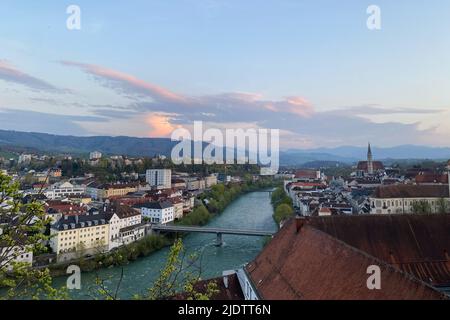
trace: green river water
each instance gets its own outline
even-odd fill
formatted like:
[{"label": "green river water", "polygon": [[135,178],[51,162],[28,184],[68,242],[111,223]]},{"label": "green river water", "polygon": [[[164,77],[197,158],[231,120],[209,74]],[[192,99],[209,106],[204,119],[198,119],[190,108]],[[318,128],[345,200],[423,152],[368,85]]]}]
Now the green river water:
[{"label": "green river water", "polygon": [[[263,248],[264,238],[260,237],[228,235],[223,235],[224,244],[220,247],[215,247],[216,235],[212,234],[193,233],[188,235],[182,240],[187,252],[201,254],[202,279],[220,276],[224,270],[235,269],[254,259]],[[275,231],[277,227],[272,218],[273,211],[270,201],[270,193],[262,191],[249,193],[240,197],[228,206],[223,212],[208,223],[208,227],[213,227]],[[156,278],[165,263],[169,248],[166,248],[131,263],[124,267],[124,274],[118,296],[122,299],[130,299],[136,294],[143,294]],[[75,299],[92,299],[96,275],[105,280],[105,284],[112,289],[116,287],[121,274],[122,267],[115,267],[82,274],[82,290],[71,290],[70,295]],[[63,277],[56,279],[57,285],[63,285],[67,279]]]}]

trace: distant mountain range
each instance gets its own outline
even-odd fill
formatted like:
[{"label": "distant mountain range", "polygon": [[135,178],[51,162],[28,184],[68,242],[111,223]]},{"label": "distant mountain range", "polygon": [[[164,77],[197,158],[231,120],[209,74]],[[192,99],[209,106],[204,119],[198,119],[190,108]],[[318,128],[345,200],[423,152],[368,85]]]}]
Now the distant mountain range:
[{"label": "distant mountain range", "polygon": [[[450,148],[444,147],[435,147],[415,145],[399,145],[401,146],[389,147],[379,147],[373,146],[371,147],[374,158],[381,159],[390,159],[388,158],[397,159],[450,159]],[[361,159],[365,159],[367,155],[367,147],[341,146],[340,147],[330,148],[322,148],[302,150],[306,152],[317,152],[326,153],[342,157]]]},{"label": "distant mountain range", "polygon": [[[95,150],[108,154],[113,154],[133,156],[147,156],[162,155],[169,156],[173,147],[176,143],[167,138],[141,138],[121,136],[116,137],[102,136],[92,136],[88,137],[68,136],[0,130],[0,146],[19,147],[37,150],[45,152],[81,154],[85,154]],[[333,148],[299,149],[280,152],[280,165],[300,165],[316,161],[344,163],[350,164],[366,159],[367,147],[342,146]],[[450,148],[444,148],[410,145],[401,145],[401,146],[385,148],[372,147],[372,152],[375,160],[398,159],[434,159],[439,160],[450,159]]]},{"label": "distant mountain range", "polygon": [[[288,150],[282,153],[281,162],[287,165],[293,163],[300,164],[306,162],[313,161],[311,158],[315,160],[328,161],[336,161],[346,163],[353,163],[360,160],[365,160],[367,156],[367,147],[341,146],[340,147],[330,148],[303,149],[299,150]],[[450,159],[450,148],[412,145],[401,145],[394,147],[376,147],[372,146],[372,152],[375,160],[409,159],[424,159],[443,160]]]},{"label": "distant mountain range", "polygon": [[32,133],[0,130],[0,146],[9,146],[29,148],[45,152],[72,153],[79,154],[88,153],[92,151],[99,151],[108,154],[112,154],[134,156],[140,156],[169,155],[173,147],[176,143],[167,138],[142,138],[119,136],[120,137],[97,136],[84,137],[70,136],[64,136],[40,133]]},{"label": "distant mountain range", "polygon": [[327,163],[331,162],[349,164],[358,161],[358,158],[354,157],[347,157],[325,152],[316,151],[296,150],[291,150],[287,151],[280,151],[280,164],[284,166],[293,166],[319,162],[323,163]]}]

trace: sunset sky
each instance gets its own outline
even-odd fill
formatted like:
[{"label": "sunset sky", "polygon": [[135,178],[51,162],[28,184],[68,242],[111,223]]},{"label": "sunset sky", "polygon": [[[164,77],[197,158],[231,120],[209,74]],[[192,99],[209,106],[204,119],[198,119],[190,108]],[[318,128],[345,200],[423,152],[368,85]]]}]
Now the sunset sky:
[{"label": "sunset sky", "polygon": [[[450,146],[450,2],[441,0],[422,1],[298,0],[257,1],[253,0],[210,0],[56,1],[44,0],[35,4],[25,0],[0,0],[0,129],[79,135],[126,135],[144,137],[168,137],[176,127],[190,128],[193,121],[200,120],[215,128],[273,128],[281,130],[282,148],[306,148],[372,144],[380,146],[407,144]],[[368,30],[366,7],[376,3],[381,9],[381,30]],[[66,8],[73,3],[81,8],[81,30],[68,30]]]}]

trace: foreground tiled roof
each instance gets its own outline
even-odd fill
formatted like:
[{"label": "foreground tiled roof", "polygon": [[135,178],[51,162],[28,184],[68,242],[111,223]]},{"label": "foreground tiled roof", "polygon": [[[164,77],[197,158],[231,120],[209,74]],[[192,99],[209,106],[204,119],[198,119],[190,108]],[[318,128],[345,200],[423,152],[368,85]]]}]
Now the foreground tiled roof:
[{"label": "foreground tiled roof", "polygon": [[408,215],[397,214],[395,215],[370,215],[354,216],[320,217],[309,220],[309,224],[354,247],[397,267],[432,285],[443,286],[450,286],[450,257],[448,253],[450,246],[450,214],[412,214]]},{"label": "foreground tiled roof", "polygon": [[[246,266],[246,270],[262,299],[430,299],[440,299],[448,297],[436,289],[411,274],[401,270],[396,266],[390,264],[381,253],[393,250],[394,257],[403,257],[398,261],[417,258],[426,264],[425,256],[440,248],[432,249],[441,239],[432,240],[428,248],[414,255],[419,248],[426,247],[424,240],[434,238],[427,228],[412,227],[417,242],[412,245],[406,230],[396,233],[397,227],[390,228],[380,236],[375,235],[380,229],[380,225],[369,228],[370,221],[352,223],[344,217],[318,217],[305,224],[297,233],[296,219],[289,220],[255,260]],[[381,290],[368,290],[366,283],[368,278],[367,269],[369,265],[378,265],[381,270]],[[407,220],[396,225],[401,229],[406,228]],[[347,238],[342,235],[346,231],[350,234]],[[382,238],[385,234],[392,232],[386,239]],[[408,252],[402,256],[397,250]],[[382,259],[372,255],[377,253]],[[440,245],[447,246],[447,242]],[[343,218],[342,223],[337,221]]]},{"label": "foreground tiled roof", "polygon": [[440,198],[449,197],[449,185],[412,185],[400,184],[398,185],[391,185],[378,187],[375,189],[374,196],[376,198]]}]

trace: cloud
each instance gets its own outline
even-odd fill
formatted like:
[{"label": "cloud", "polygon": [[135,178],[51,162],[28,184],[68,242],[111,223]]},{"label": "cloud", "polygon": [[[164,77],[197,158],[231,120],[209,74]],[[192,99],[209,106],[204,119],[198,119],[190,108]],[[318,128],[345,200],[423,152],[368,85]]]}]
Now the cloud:
[{"label": "cloud", "polygon": [[147,96],[159,101],[184,102],[185,98],[159,86],[146,82],[128,74],[96,65],[79,63],[70,61],[61,61],[62,65],[76,67],[84,71],[84,72],[94,76],[104,84],[109,87],[120,90],[125,93]]},{"label": "cloud", "polygon": [[262,119],[272,113],[287,114],[293,114],[301,116],[308,116],[314,112],[313,107],[303,97],[295,96],[278,101],[264,100],[260,94],[238,92],[194,97],[189,97],[182,95],[122,72],[96,65],[67,61],[60,62],[66,66],[76,67],[93,76],[101,85],[115,90],[119,94],[152,98],[152,101],[138,101],[131,106],[130,110],[148,111],[155,112],[175,113],[183,115],[183,119],[190,121],[195,120],[205,120],[226,122],[235,120],[238,113],[245,120],[250,120],[258,116]]},{"label": "cloud", "polygon": [[5,109],[0,109],[0,128],[7,130],[12,130],[30,132],[40,132],[53,134],[72,135],[86,135],[90,133],[89,131],[80,126],[78,122],[94,121],[95,122],[103,122],[108,121],[103,118],[92,116],[62,115],[37,112],[27,110]]},{"label": "cloud", "polygon": [[445,109],[427,108],[414,108],[396,107],[392,107],[388,108],[377,105],[363,105],[361,106],[357,106],[341,108],[339,110],[340,113],[344,113],[354,115],[354,114],[365,115],[381,115],[402,114],[431,114],[440,113],[446,111]]},{"label": "cloud", "polygon": [[100,116],[112,119],[128,119],[140,114],[137,110],[129,109],[131,108],[117,106],[99,105],[89,105],[88,107],[94,115]]},{"label": "cloud", "polygon": [[19,70],[15,67],[5,60],[0,60],[0,79],[5,81],[14,83],[22,85],[34,90],[50,92],[55,93],[59,93],[66,92],[66,90],[60,89],[52,85],[45,81],[27,74]]},{"label": "cloud", "polygon": [[368,140],[378,145],[391,146],[402,144],[409,144],[426,143],[432,137],[436,135],[434,129],[420,130],[419,123],[407,124],[391,121],[392,122],[377,123],[373,122],[368,119],[336,110],[330,111],[319,112],[309,119],[303,118],[296,118],[286,119],[282,128],[314,142],[318,146],[329,146],[331,147],[345,145],[365,145]]},{"label": "cloud", "polygon": [[[209,95],[185,96],[128,74],[97,65],[63,61],[64,65],[78,68],[94,77],[101,85],[114,90],[118,94],[133,98],[127,108],[108,106],[99,107],[91,106],[93,113],[111,119],[115,125],[122,123],[124,128],[133,128],[132,122],[142,117],[145,121],[139,120],[140,125],[146,125],[148,130],[137,130],[151,136],[169,136],[172,130],[179,126],[189,127],[193,121],[202,121],[214,124],[221,128],[234,127],[236,123],[247,123],[257,128],[282,129],[283,146],[290,147],[336,146],[345,144],[364,145],[369,141],[381,145],[391,145],[432,141],[436,134],[436,129],[419,129],[420,122],[407,124],[396,122],[372,122],[370,116],[395,114],[399,113],[417,115],[439,113],[441,109],[411,108],[388,108],[374,104],[357,107],[346,107],[330,111],[316,111],[312,103],[302,96],[289,96],[279,100],[267,99],[260,93],[233,92]],[[104,125],[104,130],[109,129]]]},{"label": "cloud", "polygon": [[165,137],[170,136],[172,132],[176,129],[176,127],[170,123],[170,117],[166,115],[158,114],[150,114],[147,118],[147,122],[150,126],[152,130],[148,133],[152,137]]}]

